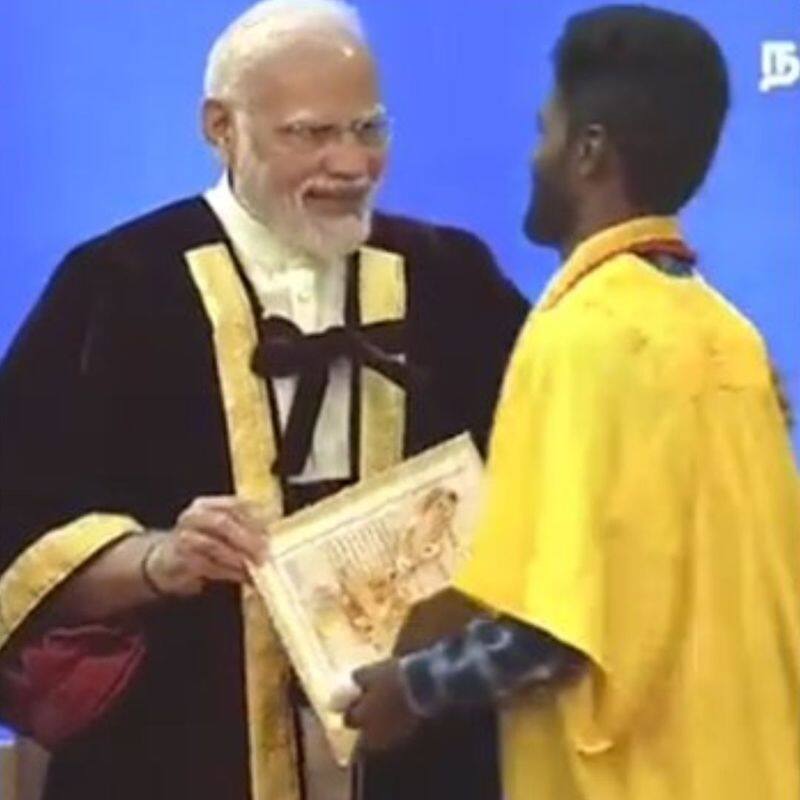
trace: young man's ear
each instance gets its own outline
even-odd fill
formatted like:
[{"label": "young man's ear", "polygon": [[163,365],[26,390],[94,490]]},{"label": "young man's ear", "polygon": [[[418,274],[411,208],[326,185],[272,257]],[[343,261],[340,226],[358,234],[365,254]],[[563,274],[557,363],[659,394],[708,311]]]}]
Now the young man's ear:
[{"label": "young man's ear", "polygon": [[583,177],[591,177],[601,171],[608,162],[610,145],[605,128],[599,124],[592,124],[587,126],[581,134],[578,145],[577,160],[579,174]]}]

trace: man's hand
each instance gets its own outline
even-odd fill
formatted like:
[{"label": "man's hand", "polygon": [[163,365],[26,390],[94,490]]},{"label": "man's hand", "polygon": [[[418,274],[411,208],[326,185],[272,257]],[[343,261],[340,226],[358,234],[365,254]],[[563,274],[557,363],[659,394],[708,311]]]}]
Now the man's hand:
[{"label": "man's hand", "polygon": [[399,663],[396,659],[392,659],[358,670],[352,677],[363,693],[350,707],[345,714],[345,722],[349,727],[361,729],[361,746],[368,751],[383,751],[399,745],[413,734],[421,720],[411,709],[406,700]]},{"label": "man's hand", "polygon": [[146,563],[147,575],[162,594],[189,596],[200,593],[208,582],[244,583],[248,581],[247,562],[259,564],[265,555],[266,537],[263,526],[257,522],[251,505],[235,497],[202,497],[195,500],[178,518],[175,528],[164,536]]}]

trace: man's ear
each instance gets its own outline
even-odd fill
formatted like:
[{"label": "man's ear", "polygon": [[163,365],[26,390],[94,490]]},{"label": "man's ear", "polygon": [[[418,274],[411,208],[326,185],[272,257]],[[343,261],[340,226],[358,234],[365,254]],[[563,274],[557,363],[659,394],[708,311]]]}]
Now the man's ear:
[{"label": "man's ear", "polygon": [[612,154],[611,144],[604,126],[596,123],[587,126],[581,133],[577,143],[576,161],[579,175],[584,178],[590,178],[599,174],[608,168]]},{"label": "man's ear", "polygon": [[202,127],[204,136],[210,145],[216,149],[226,164],[230,163],[234,147],[234,134],[233,113],[230,107],[222,101],[215,99],[207,99],[203,102],[202,111]]}]

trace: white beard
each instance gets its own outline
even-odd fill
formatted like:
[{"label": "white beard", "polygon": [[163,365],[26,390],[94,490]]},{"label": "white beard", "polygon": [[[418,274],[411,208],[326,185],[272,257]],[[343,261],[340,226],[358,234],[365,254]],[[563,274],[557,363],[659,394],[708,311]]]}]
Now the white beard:
[{"label": "white beard", "polygon": [[244,148],[235,172],[235,195],[250,214],[268,227],[273,234],[290,249],[298,250],[320,261],[328,261],[346,256],[358,249],[370,236],[372,221],[372,207],[376,186],[359,183],[361,187],[369,190],[362,209],[357,213],[334,217],[310,214],[302,200],[311,186],[319,186],[319,179],[311,179],[293,195],[281,194],[274,190],[269,164],[255,154],[251,142]]}]

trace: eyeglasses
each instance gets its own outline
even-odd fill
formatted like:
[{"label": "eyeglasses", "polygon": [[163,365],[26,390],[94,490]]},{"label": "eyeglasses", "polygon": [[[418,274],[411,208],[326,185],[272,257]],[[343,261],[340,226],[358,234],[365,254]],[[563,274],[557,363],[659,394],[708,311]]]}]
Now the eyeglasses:
[{"label": "eyeglasses", "polygon": [[277,127],[274,132],[286,146],[297,151],[312,152],[340,142],[348,132],[356,143],[364,148],[379,149],[387,146],[391,137],[391,120],[385,113],[381,112],[342,124],[301,120],[286,123]]}]

